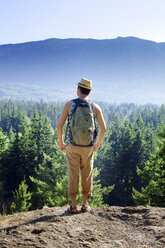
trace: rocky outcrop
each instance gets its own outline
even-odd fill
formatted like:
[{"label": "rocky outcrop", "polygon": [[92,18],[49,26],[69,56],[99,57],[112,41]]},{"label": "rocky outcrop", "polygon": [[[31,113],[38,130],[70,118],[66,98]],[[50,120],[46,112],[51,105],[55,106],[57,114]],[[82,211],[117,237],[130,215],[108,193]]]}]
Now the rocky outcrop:
[{"label": "rocky outcrop", "polygon": [[64,247],[71,248],[81,247],[92,248],[112,248],[110,247],[118,248],[165,248],[165,208],[147,207],[114,207],[95,208],[92,208],[89,212],[73,215],[67,212],[67,207],[62,207],[44,208],[40,210],[25,212],[7,216],[0,217],[0,248],[21,248],[25,247],[30,248],[60,248]]}]

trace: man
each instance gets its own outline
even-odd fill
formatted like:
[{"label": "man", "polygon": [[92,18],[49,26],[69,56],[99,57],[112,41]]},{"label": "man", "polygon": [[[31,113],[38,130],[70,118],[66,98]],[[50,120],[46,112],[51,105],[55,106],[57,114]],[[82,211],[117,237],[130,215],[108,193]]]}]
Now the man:
[{"label": "man", "polygon": [[[64,144],[63,135],[63,127],[68,116],[69,116],[69,126],[72,116],[72,112],[74,112],[75,104],[74,100],[65,103],[67,104],[65,105],[58,123],[57,130],[59,145],[61,151],[66,151],[68,167],[68,188],[69,196],[72,202],[70,209],[71,213],[77,213],[76,201],[76,197],[78,193],[79,169],[81,173],[81,182],[83,198],[83,203],[81,209],[82,213],[88,210],[88,205],[87,200],[88,196],[92,195],[92,182],[93,160],[93,152],[97,151],[100,145],[106,131],[106,127],[104,119],[100,108],[96,103],[92,103],[93,114],[97,120],[100,130],[97,140],[92,145],[88,146],[83,146],[75,145],[71,142],[71,138],[69,132],[68,134],[66,144]],[[89,100],[88,101],[88,96],[92,88],[92,81],[82,78],[78,85],[77,91],[78,101],[83,104],[88,104]]]}]

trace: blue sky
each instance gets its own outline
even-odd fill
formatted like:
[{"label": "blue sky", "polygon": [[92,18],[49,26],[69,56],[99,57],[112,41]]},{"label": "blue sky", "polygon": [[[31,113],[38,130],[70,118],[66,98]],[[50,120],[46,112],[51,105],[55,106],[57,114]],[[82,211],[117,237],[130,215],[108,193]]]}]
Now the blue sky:
[{"label": "blue sky", "polygon": [[133,36],[158,42],[165,42],[165,0],[0,0],[0,44],[15,43],[19,43],[29,41],[41,40],[49,38],[84,38],[107,39],[111,39],[120,36]]}]

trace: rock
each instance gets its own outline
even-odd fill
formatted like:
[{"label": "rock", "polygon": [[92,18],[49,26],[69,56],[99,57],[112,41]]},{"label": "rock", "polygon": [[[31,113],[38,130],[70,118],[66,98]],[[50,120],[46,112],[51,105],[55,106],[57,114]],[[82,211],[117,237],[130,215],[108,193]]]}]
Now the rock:
[{"label": "rock", "polygon": [[86,248],[135,248],[165,248],[165,208],[143,207],[120,207],[92,208],[90,212],[83,214],[80,213],[76,215],[68,214],[67,207],[42,208],[44,209],[34,211],[21,213],[17,214],[17,219],[16,223],[14,215],[3,217],[3,220],[0,225],[0,248],[22,248],[26,247],[31,248]]},{"label": "rock", "polygon": [[30,233],[35,234],[40,234],[41,232],[45,232],[45,230],[43,229],[35,229]]}]

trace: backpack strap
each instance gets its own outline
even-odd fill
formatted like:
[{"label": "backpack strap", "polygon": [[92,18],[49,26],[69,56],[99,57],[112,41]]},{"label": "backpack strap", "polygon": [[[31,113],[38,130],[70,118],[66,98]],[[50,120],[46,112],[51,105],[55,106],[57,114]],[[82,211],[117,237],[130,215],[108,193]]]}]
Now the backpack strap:
[{"label": "backpack strap", "polygon": [[94,102],[90,100],[88,100],[89,106],[91,106],[92,112],[93,112],[94,122],[95,127],[94,136],[94,140],[95,142],[98,132],[98,131],[96,123],[96,119],[94,109]]},{"label": "backpack strap", "polygon": [[71,116],[74,114],[78,106],[80,106],[79,99],[78,98],[71,100],[73,105],[74,102],[75,104],[75,106],[73,110],[72,111]]},{"label": "backpack strap", "polygon": [[94,102],[90,100],[87,100],[88,104],[91,108],[94,115],[95,118],[94,107]]},{"label": "backpack strap", "polygon": [[[64,141],[66,141],[68,129],[69,127],[69,117],[73,115],[73,114],[76,110],[77,106],[77,104],[76,103],[78,98],[77,99],[73,99],[71,100],[72,104],[71,109],[72,111],[72,113],[67,116],[67,126],[65,132]],[[73,107],[73,103],[75,103],[76,105],[74,108],[75,109],[72,109]]]},{"label": "backpack strap", "polygon": [[64,142],[66,141],[67,133],[69,126],[69,114],[67,117],[67,126],[65,131]]},{"label": "backpack strap", "polygon": [[[91,102],[90,104],[91,101],[90,100],[84,101],[80,100],[82,99],[77,98],[72,100],[70,100],[76,104],[74,105],[76,105],[72,111],[71,116],[74,114],[78,106],[79,107],[89,107],[91,110]],[[87,103],[88,104],[83,104],[83,103]]]},{"label": "backpack strap", "polygon": [[93,113],[94,119],[95,129],[96,127],[96,120],[94,110],[94,102],[90,100],[88,100],[86,101],[87,105],[85,106],[86,105],[82,105],[82,103],[80,99],[78,98],[72,100],[76,105],[76,106],[72,113],[73,114],[76,110],[78,106],[85,107],[89,107],[92,113]]}]

